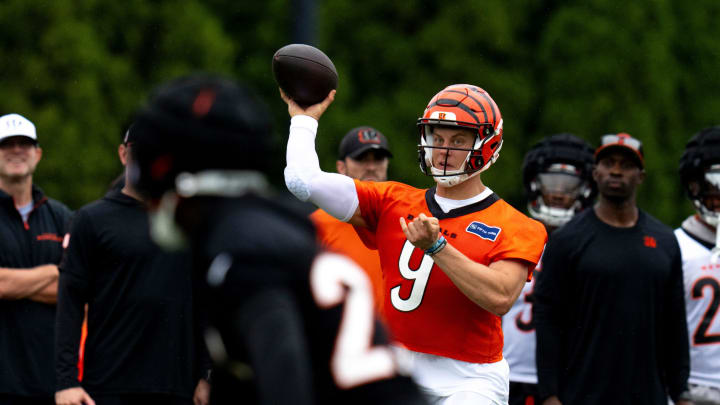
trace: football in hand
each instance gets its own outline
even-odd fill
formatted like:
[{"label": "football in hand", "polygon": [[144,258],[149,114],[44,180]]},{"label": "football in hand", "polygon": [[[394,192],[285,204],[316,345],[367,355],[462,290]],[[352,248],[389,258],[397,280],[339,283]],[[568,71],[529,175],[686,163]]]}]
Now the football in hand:
[{"label": "football in hand", "polygon": [[312,46],[304,44],[291,44],[281,48],[274,54],[272,62],[272,70],[276,81],[285,94],[304,108],[323,101],[331,90],[337,88],[338,80],[337,71],[331,59],[320,50]]}]

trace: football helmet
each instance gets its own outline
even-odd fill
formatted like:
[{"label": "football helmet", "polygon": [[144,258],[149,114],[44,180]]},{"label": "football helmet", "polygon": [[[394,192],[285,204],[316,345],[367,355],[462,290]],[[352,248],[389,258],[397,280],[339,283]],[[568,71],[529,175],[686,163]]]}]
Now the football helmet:
[{"label": "football helmet", "polygon": [[[503,141],[503,122],[499,108],[494,101],[486,91],[476,86],[467,84],[456,84],[447,87],[435,95],[428,104],[422,117],[417,120],[420,136],[420,143],[418,147],[420,169],[425,175],[432,176],[438,184],[448,187],[458,184],[487,169],[497,160]],[[475,135],[474,147],[467,149],[433,145],[432,133],[435,126],[461,127],[471,130]],[[453,150],[467,151],[468,154],[461,168],[457,170],[441,169],[433,166],[433,149],[445,150],[446,156]]]},{"label": "football helmet", "polygon": [[525,156],[522,167],[523,182],[528,202],[528,211],[532,217],[551,227],[558,227],[564,225],[578,212],[589,206],[592,202],[596,193],[596,186],[592,179],[593,157],[594,150],[587,142],[572,134],[562,133],[549,136],[536,143]]},{"label": "football helmet", "polygon": [[263,193],[268,186],[264,175],[270,167],[272,142],[269,117],[264,106],[249,91],[232,81],[218,76],[202,75],[191,75],[171,81],[154,92],[149,101],[139,112],[131,128],[133,140],[128,176],[134,188],[157,208],[151,212],[151,235],[161,246],[171,249],[184,245],[183,234],[174,223],[175,209],[180,199],[199,196],[236,197],[250,192]]},{"label": "football helmet", "polygon": [[708,224],[712,226],[718,226],[720,222],[720,206],[716,206],[715,202],[720,200],[720,126],[713,126],[702,130],[694,135],[686,145],[685,150],[680,159],[679,166],[679,171],[681,182],[700,217]]}]

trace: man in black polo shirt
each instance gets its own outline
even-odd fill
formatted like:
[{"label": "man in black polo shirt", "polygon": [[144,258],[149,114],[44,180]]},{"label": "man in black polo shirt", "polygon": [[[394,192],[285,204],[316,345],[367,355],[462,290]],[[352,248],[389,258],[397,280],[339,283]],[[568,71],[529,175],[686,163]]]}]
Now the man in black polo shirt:
[{"label": "man in black polo shirt", "polygon": [[[148,216],[141,198],[127,180],[128,170],[123,189],[114,188],[101,199],[78,210],[72,224],[67,251],[61,266],[57,317],[56,404],[61,405],[89,404],[106,405],[184,405],[209,403],[208,371],[210,367],[208,356],[202,356],[203,339],[195,333],[190,259],[188,254],[163,252],[151,239],[148,230]],[[77,363],[81,328],[86,302],[88,306],[88,333],[85,345],[83,380],[79,382]],[[117,151],[124,166],[131,160],[131,151],[136,140],[136,132],[131,128]]]},{"label": "man in black polo shirt", "polygon": [[686,326],[681,255],[677,241],[671,229],[636,206],[636,190],[645,178],[643,154],[640,141],[622,133],[603,136],[601,145],[596,149],[593,176],[598,188],[598,201],[592,209],[584,210],[551,235],[543,257],[543,269],[537,277],[533,311],[537,336],[537,353],[538,389],[544,405],[603,405],[607,404],[648,405],[666,405],[668,395],[678,404],[685,404],[689,366],[688,338]]},{"label": "man in black polo shirt", "polygon": [[35,126],[27,119],[17,114],[9,114],[0,117],[0,405],[51,404],[54,382],[52,365],[55,310],[58,272],[57,265],[62,257],[62,243],[70,216],[70,210],[62,204],[44,196],[41,190],[33,184],[32,176],[42,155],[42,149],[38,146]]}]

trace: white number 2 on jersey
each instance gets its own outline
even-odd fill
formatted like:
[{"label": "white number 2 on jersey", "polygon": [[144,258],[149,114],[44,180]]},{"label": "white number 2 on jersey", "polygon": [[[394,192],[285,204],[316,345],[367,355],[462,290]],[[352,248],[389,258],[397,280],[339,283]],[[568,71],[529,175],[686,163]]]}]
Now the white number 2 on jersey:
[{"label": "white number 2 on jersey", "polygon": [[408,312],[417,308],[421,303],[434,262],[431,257],[427,255],[423,255],[421,262],[417,269],[411,269],[409,265],[412,254],[415,248],[413,244],[406,240],[399,257],[398,266],[400,273],[404,279],[414,280],[410,294],[408,298],[404,299],[400,297],[400,285],[396,286],[391,289],[391,300],[393,307],[403,312]]},{"label": "white number 2 on jersey", "polygon": [[336,384],[340,387],[346,389],[372,381],[388,378],[396,374],[396,367],[389,346],[372,346],[372,337],[374,325],[374,309],[369,279],[358,265],[341,255],[330,253],[323,253],[316,258],[310,274],[311,289],[316,302],[321,308],[328,308],[345,302],[343,313],[331,361],[331,370]]}]

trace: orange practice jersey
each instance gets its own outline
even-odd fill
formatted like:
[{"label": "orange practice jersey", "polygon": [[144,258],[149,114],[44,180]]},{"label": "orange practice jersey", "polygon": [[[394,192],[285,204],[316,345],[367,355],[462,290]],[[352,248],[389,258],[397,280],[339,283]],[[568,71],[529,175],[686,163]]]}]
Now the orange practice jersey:
[{"label": "orange practice jersey", "polygon": [[[312,213],[310,217],[317,229],[318,240],[326,247],[330,250],[345,254],[362,267],[370,279],[373,287],[373,293],[374,299],[378,313],[382,314],[383,310],[384,296],[384,283],[378,251],[370,249],[363,243],[352,225],[341,221],[333,217],[321,209],[319,209]],[[368,233],[366,229],[359,229],[356,231]]]},{"label": "orange practice jersey", "polygon": [[505,259],[525,260],[528,265],[528,280],[541,256],[547,237],[546,230],[540,222],[530,219],[493,194],[480,202],[443,213],[433,197],[435,189],[421,190],[396,182],[365,182],[355,180],[360,211],[374,237],[380,256],[386,287],[384,313],[394,340],[411,350],[477,363],[492,363],[502,359],[503,338],[500,318],[475,304],[461,292],[431,258],[408,242],[399,224],[400,216],[410,220],[422,213],[438,218],[442,233],[450,244],[474,261],[486,265]]}]

